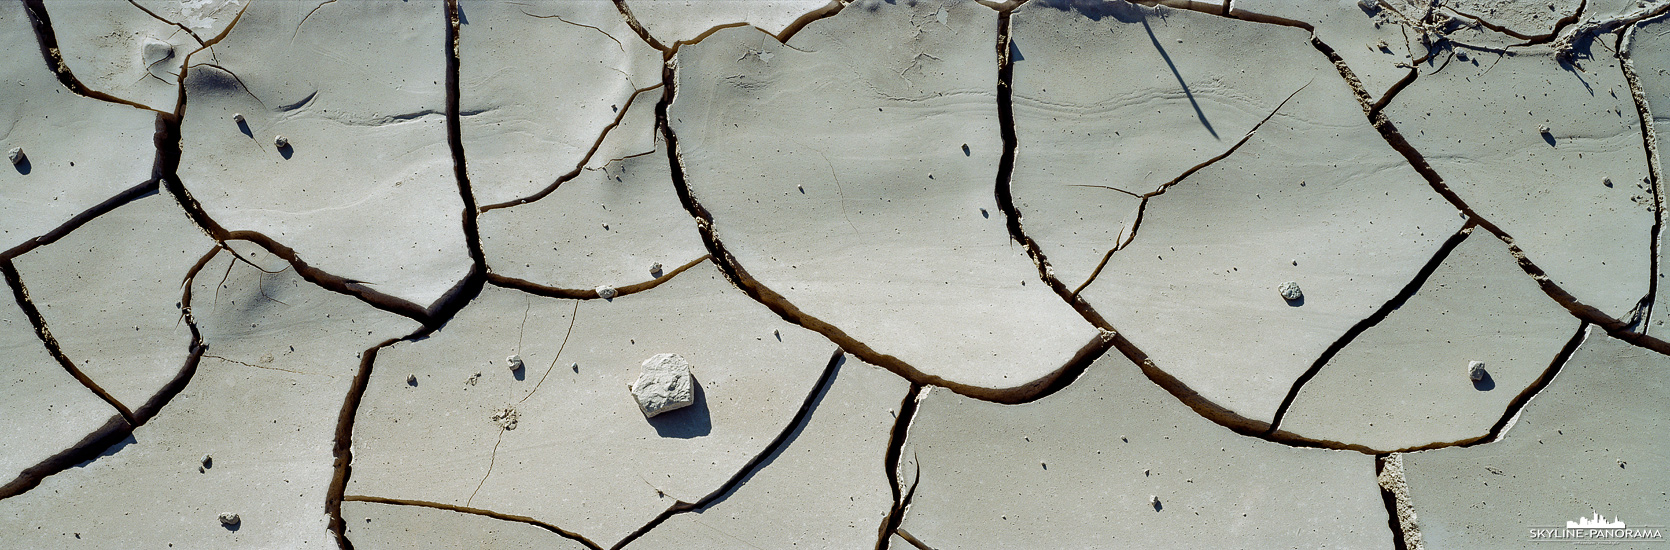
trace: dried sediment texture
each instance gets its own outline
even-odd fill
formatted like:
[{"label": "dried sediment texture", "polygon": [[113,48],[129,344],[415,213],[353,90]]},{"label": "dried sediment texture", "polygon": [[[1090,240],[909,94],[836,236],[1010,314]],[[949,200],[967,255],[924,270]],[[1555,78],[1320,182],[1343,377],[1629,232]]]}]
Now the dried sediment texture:
[{"label": "dried sediment texture", "polygon": [[1058,370],[1099,334],[1042,282],[1023,248],[1012,244],[993,192],[1000,147],[995,91],[997,68],[993,47],[997,13],[974,2],[922,2],[915,5],[864,3],[809,25],[784,45],[754,28],[728,28],[678,52],[677,96],[668,113],[692,196],[711,215],[715,236],[753,280],[781,295],[801,312],[924,374],[959,385],[998,390],[1023,387]]},{"label": "dried sediment texture", "polygon": [[1396,82],[1408,75],[1412,52],[1425,52],[1420,43],[1420,31],[1411,28],[1405,17],[1421,17],[1400,1],[1388,1],[1389,8],[1371,0],[1372,7],[1364,8],[1362,3],[1353,1],[1319,2],[1304,0],[1237,0],[1232,5],[1231,15],[1240,19],[1265,20],[1273,17],[1311,26],[1317,39],[1331,47],[1351,70],[1371,99],[1380,99]]},{"label": "dried sediment texture", "polygon": [[[1303,439],[1359,446],[1379,452],[1467,442],[1485,438],[1515,400],[1545,373],[1580,325],[1520,270],[1505,244],[1488,233],[1476,230],[1456,247],[1408,300],[1333,356],[1299,392],[1279,428]],[[1485,377],[1477,382],[1469,378],[1469,363],[1483,361]]]},{"label": "dried sediment texture", "polygon": [[[1670,153],[1665,152],[1670,146],[1670,16],[1662,16],[1638,25],[1630,34],[1631,39],[1625,44],[1640,88],[1647,101],[1656,140],[1659,178],[1665,178],[1664,167],[1670,164]],[[1652,316],[1645,332],[1657,336],[1664,336],[1666,322],[1670,320],[1670,292],[1661,291],[1656,293]],[[1667,290],[1666,265],[1662,234],[1654,237],[1659,239],[1659,272],[1657,276],[1660,289]],[[1659,181],[1661,187],[1666,183]]]},{"label": "dried sediment texture", "polygon": [[38,54],[39,47],[21,1],[0,4],[0,49],[11,53],[0,65],[0,82],[6,82],[6,94],[0,94],[0,150],[23,149],[24,162],[0,166],[0,251],[8,250],[43,234],[122,191],[150,180],[155,150],[152,144],[156,114],[150,111],[80,96],[63,87]]},{"label": "dried sediment texture", "polygon": [[[164,112],[173,112],[177,103],[181,68],[188,54],[204,46],[203,41],[214,37],[195,34],[149,13],[134,3],[122,1],[46,0],[42,2],[53,23],[53,29],[64,64],[83,85],[93,90]],[[229,20],[238,13],[236,6],[223,15]]]},{"label": "dried sediment texture", "polygon": [[85,441],[93,441],[111,431],[125,426],[125,422],[114,408],[102,400],[63,368],[47,350],[10,292],[0,297],[0,371],[5,373],[4,383],[0,385],[0,494],[5,494],[32,474],[31,469]]},{"label": "dried sediment texture", "polygon": [[1431,164],[1446,185],[1479,216],[1505,231],[1524,252],[1558,286],[1584,304],[1625,320],[1648,291],[1655,214],[1639,117],[1617,58],[1597,44],[1590,44],[1573,66],[1556,61],[1553,49],[1542,46],[1517,48],[1505,55],[1460,49],[1453,55],[1440,55],[1420,66],[1422,74],[1384,109],[1403,137]]},{"label": "dried sediment texture", "polygon": [[[1368,124],[1351,92],[1324,57],[1312,51],[1264,74],[1260,78],[1286,81],[1285,104],[1268,106],[1260,118],[1269,117],[1234,153],[1187,176],[1163,194],[1149,198],[1134,240],[1109,258],[1103,272],[1079,294],[1162,370],[1238,418],[1230,420],[1256,429],[1271,422],[1289,388],[1332,343],[1399,293],[1464,221]],[[1309,40],[1302,32],[1232,21],[1229,28],[1208,27],[1193,32],[1244,37],[1267,52],[1288,48],[1299,57]],[[1277,289],[1290,280],[1302,289],[1303,299],[1287,301]],[[1029,229],[1049,219],[1024,211]],[[1173,55],[1178,64],[1194,63],[1195,56]]]},{"label": "dried sediment texture", "polygon": [[892,504],[887,473],[891,466],[885,463],[889,431],[910,388],[906,381],[880,368],[849,357],[842,360],[830,386],[812,402],[815,408],[806,424],[791,434],[789,442],[765,460],[766,466],[710,507],[688,514],[675,515],[626,547],[632,549],[756,547],[761,548],[867,548],[876,536],[876,527]]},{"label": "dried sediment texture", "polygon": [[1049,546],[1063,548],[1153,548],[1218,547],[1225,541],[1249,548],[1392,548],[1392,538],[1376,483],[1374,458],[1353,452],[1295,448],[1242,437],[1197,416],[1120,357],[1107,356],[1094,362],[1074,384],[1039,401],[1009,407],[940,391],[931,392],[918,409],[903,456],[914,457],[920,479],[901,529],[935,549]]},{"label": "dried sediment texture", "polygon": [[[89,462],[53,475],[29,492],[0,501],[0,532],[7,533],[6,545],[27,548],[87,547],[240,549],[249,548],[336,548],[322,503],[334,474],[332,450],[338,414],[365,349],[418,328],[411,320],[373,309],[349,297],[323,290],[290,273],[264,274],[221,253],[201,271],[192,284],[193,312],[209,349],[188,385],[160,413],[126,439]],[[241,521],[233,528],[224,527],[218,518],[221,513],[236,513]],[[200,472],[205,454],[212,458]]]},{"label": "dried sediment texture", "polygon": [[1409,490],[1427,549],[1528,547],[1530,527],[1562,528],[1569,522],[1598,513],[1632,527],[1670,524],[1670,500],[1664,491],[1670,484],[1670,444],[1665,436],[1670,415],[1670,385],[1665,384],[1668,358],[1593,332],[1543,392],[1534,397],[1499,441],[1479,446],[1433,450],[1403,455]]},{"label": "dried sediment texture", "polygon": [[94,382],[132,411],[139,409],[180,374],[192,350],[191,331],[182,320],[180,282],[214,242],[201,232],[170,197],[153,194],[108,212],[52,244],[35,249],[14,259],[21,280],[63,354]]},{"label": "dried sediment texture", "polygon": [[[695,502],[717,489],[779,434],[805,400],[829,361],[833,346],[816,333],[787,324],[731,286],[711,264],[701,264],[649,291],[606,300],[556,300],[490,286],[442,330],[421,340],[396,344],[379,352],[354,428],[354,465],[346,494],[424,501],[486,509],[531,518],[572,531],[607,548],[678,501]],[[697,387],[696,404],[646,420],[626,386],[637,377],[642,360],[660,353],[677,353],[689,360]],[[515,430],[503,430],[489,418],[494,410],[509,405],[521,414]],[[499,366],[508,353],[518,353],[530,367],[514,374]]]},{"label": "dried sediment texture", "polygon": [[662,55],[634,34],[611,1],[544,0],[532,1],[484,1],[460,2],[459,66],[460,70],[460,125],[470,183],[478,205],[496,204],[528,196],[548,186],[581,163],[594,144],[628,104],[635,90],[660,83]]},{"label": "dried sediment texture", "polygon": [[[230,231],[253,230],[289,247],[311,266],[427,308],[460,282],[471,268],[462,227],[463,205],[455,178],[445,125],[445,15],[439,2],[386,2],[342,0],[318,5],[302,2],[255,2],[249,6],[232,32],[214,48],[214,58],[194,56],[185,81],[188,104],[181,129],[180,179],[211,219]],[[274,147],[277,136],[288,138],[288,148]],[[246,123],[233,121],[241,113]]]},{"label": "dried sediment texture", "polygon": [[346,534],[356,550],[393,550],[470,548],[493,549],[534,548],[558,550],[582,550],[586,548],[582,543],[562,538],[539,526],[449,510],[419,506],[353,501],[342,503],[342,515],[346,523]]},{"label": "dried sediment texture", "polygon": [[834,4],[829,0],[724,0],[704,2],[693,2],[689,0],[628,0],[624,3],[652,38],[669,47],[676,42],[694,40],[712,28],[723,25],[749,24],[775,36],[799,18]]},{"label": "dried sediment texture", "polygon": [[651,268],[659,263],[666,273],[707,254],[692,217],[684,210],[672,181],[665,151],[652,149],[645,154],[612,162],[596,169],[587,169],[541,200],[517,206],[483,212],[479,218],[482,247],[492,273],[554,288],[589,289],[606,283],[618,288],[662,276]]}]

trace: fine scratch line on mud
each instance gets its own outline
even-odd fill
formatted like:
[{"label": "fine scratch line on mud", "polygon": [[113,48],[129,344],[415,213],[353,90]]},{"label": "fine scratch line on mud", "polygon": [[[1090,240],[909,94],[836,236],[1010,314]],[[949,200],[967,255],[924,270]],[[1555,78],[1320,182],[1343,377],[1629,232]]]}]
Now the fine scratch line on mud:
[{"label": "fine scratch line on mud", "polygon": [[455,512],[532,525],[576,542],[592,550],[601,550],[600,546],[580,535],[528,517],[508,514],[482,509],[417,500],[389,498],[363,495],[349,495],[341,497],[340,501],[364,502],[391,505],[421,507]]},{"label": "fine scratch line on mud", "polygon": [[577,319],[577,311],[580,304],[580,300],[575,300],[573,309],[571,312],[571,321],[563,340],[548,369],[528,394],[521,399],[518,403],[524,402],[534,394],[560,359],[562,353],[565,348]]}]

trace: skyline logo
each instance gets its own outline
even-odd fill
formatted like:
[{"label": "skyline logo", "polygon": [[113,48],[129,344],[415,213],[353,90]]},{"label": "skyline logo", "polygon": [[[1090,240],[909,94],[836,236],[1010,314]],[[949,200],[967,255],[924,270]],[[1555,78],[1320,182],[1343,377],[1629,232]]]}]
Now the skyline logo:
[{"label": "skyline logo", "polygon": [[1664,526],[1645,526],[1629,527],[1617,515],[1610,519],[1596,511],[1590,517],[1580,517],[1575,521],[1567,521],[1564,528],[1549,526],[1534,526],[1529,529],[1529,540],[1535,542],[1565,542],[1588,545],[1596,544],[1611,545],[1627,542],[1664,542]]}]

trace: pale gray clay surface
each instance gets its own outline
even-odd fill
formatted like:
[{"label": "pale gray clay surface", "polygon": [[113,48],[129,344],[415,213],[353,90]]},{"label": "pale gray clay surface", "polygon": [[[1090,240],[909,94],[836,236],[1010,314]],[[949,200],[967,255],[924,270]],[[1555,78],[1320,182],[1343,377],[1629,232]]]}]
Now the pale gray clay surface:
[{"label": "pale gray clay surface", "polygon": [[[492,273],[548,287],[580,290],[607,283],[617,288],[649,281],[665,273],[654,273],[651,267],[659,262],[667,273],[707,254],[693,218],[684,210],[672,181],[666,151],[652,148],[644,154],[611,162],[596,169],[586,169],[545,198],[530,203],[482,212],[479,221],[483,250]],[[652,112],[653,106],[638,102],[633,108]]]},{"label": "pale gray clay surface", "polygon": [[[1440,449],[1404,455],[1409,491],[1426,548],[1521,548],[1533,545],[1567,545],[1574,539],[1551,543],[1530,542],[1531,528],[1565,528],[1567,523],[1602,515],[1633,528],[1670,524],[1670,500],[1664,491],[1670,486],[1670,447],[1664,436],[1670,416],[1670,390],[1664,375],[1670,363],[1664,356],[1629,345],[1591,330],[1578,350],[1543,391],[1530,400],[1499,441],[1473,447]],[[1636,540],[1613,548],[1649,548],[1663,544]]]},{"label": "pale gray clay surface", "polygon": [[[1109,258],[1100,275],[1081,292],[1081,296],[1165,372],[1233,416],[1227,422],[1267,428],[1289,388],[1331,344],[1397,294],[1464,221],[1373,129],[1326,57],[1308,48],[1308,37],[1299,31],[1231,21],[1210,27],[1213,33],[1241,37],[1264,48],[1288,51],[1308,62],[1269,68],[1258,79],[1289,82],[1290,87],[1257,117],[1270,117],[1232,154],[1199,170],[1148,199],[1133,239]],[[1185,56],[1181,51],[1172,55],[1175,62],[1208,62],[1228,53],[1202,51]],[[1303,289],[1300,300],[1285,300],[1278,289],[1288,281]],[[1027,227],[1047,222],[1025,212]],[[1270,79],[1270,70],[1290,74],[1284,79]]]},{"label": "pale gray clay surface", "polygon": [[902,484],[915,482],[914,498],[900,527],[933,549],[1031,547],[1042,541],[1059,548],[1216,548],[1226,540],[1250,548],[1322,547],[1393,548],[1383,503],[1375,486],[1374,457],[1353,452],[1296,448],[1242,437],[1195,415],[1125,360],[1110,356],[1094,362],[1074,384],[1036,402],[1013,406],[977,401],[939,389],[930,392],[917,411],[903,456],[914,458],[915,467],[901,475]]},{"label": "pale gray clay surface", "polygon": [[[1278,428],[1302,439],[1356,446],[1379,452],[1463,443],[1483,439],[1509,411],[1508,406],[1544,374],[1580,325],[1521,272],[1503,241],[1477,229],[1456,247],[1408,300],[1329,359],[1299,393]],[[1475,382],[1469,369],[1475,362],[1484,363]]]},{"label": "pale gray clay surface", "polygon": [[762,469],[746,478],[744,483],[705,509],[674,516],[627,547],[635,549],[756,547],[763,548],[868,548],[892,504],[885,461],[890,431],[910,390],[908,382],[880,368],[847,356],[842,359],[831,385],[815,400],[816,406],[805,425],[791,433],[789,443],[766,458]]},{"label": "pale gray clay surface", "polygon": [[0,296],[0,359],[6,377],[0,387],[0,494],[9,494],[40,473],[37,466],[50,459],[127,425],[118,412],[65,370],[47,350],[17,302],[9,295]]},{"label": "pale gray clay surface", "polygon": [[518,199],[544,189],[585,160],[585,156],[631,100],[635,90],[660,84],[661,54],[634,35],[612,2],[559,0],[513,1],[460,2],[465,22],[460,29],[460,121],[470,183],[478,204],[487,205]]},{"label": "pale gray clay surface", "polygon": [[[165,2],[146,3],[73,0],[44,0],[42,4],[51,18],[64,65],[88,88],[159,111],[173,112],[177,104],[181,69],[188,54],[205,46],[204,41],[214,38],[176,25],[162,13],[147,13],[146,4],[165,6]],[[237,14],[238,6],[220,12],[229,18]]]},{"label": "pale gray clay surface", "polygon": [[13,259],[31,299],[67,359],[130,411],[142,408],[164,387],[180,377],[192,348],[192,332],[182,321],[180,282],[215,243],[196,228],[170,196],[150,195],[102,215],[62,239]]},{"label": "pale gray clay surface", "polygon": [[727,28],[679,52],[678,96],[669,109],[691,194],[712,217],[714,233],[748,275],[808,315],[936,380],[982,389],[1019,390],[1054,373],[1099,335],[1096,329],[1038,280],[1038,272],[1022,248],[1012,245],[993,193],[1000,143],[995,99],[996,57],[992,49],[996,12],[973,2],[922,2],[912,6],[876,2],[852,7],[809,25],[785,45],[753,28]]},{"label": "pale gray clay surface", "polygon": [[1419,19],[1419,8],[1409,5],[1406,0],[1390,0],[1384,6],[1376,0],[1319,2],[1303,0],[1236,0],[1231,7],[1231,14],[1238,18],[1258,21],[1267,20],[1290,26],[1294,22],[1311,27],[1319,40],[1333,49],[1351,70],[1371,100],[1377,100],[1409,72],[1412,51],[1423,51],[1417,31],[1410,29],[1411,18]]},{"label": "pale gray clay surface", "polygon": [[[180,179],[205,211],[229,231],[256,231],[290,248],[309,265],[426,309],[449,292],[471,269],[461,221],[463,210],[445,128],[445,15],[439,3],[343,1],[320,4],[301,2],[254,2],[244,11],[237,26],[213,49],[215,62],[193,60],[186,77],[187,108],[182,126]],[[289,148],[274,147],[275,135],[288,138]],[[234,122],[233,114],[242,114],[247,122]]]},{"label": "pale gray clay surface", "polygon": [[0,49],[10,53],[0,65],[0,82],[7,84],[0,100],[0,150],[21,149],[23,160],[0,169],[0,252],[45,234],[84,211],[129,188],[151,179],[155,151],[152,141],[157,113],[76,95],[60,84],[43,60],[23,4],[17,2],[0,5]]},{"label": "pale gray clay surface", "polygon": [[346,533],[356,549],[373,550],[386,550],[518,549],[584,550],[585,546],[579,542],[565,539],[540,526],[448,510],[427,507],[355,501],[342,503],[342,513],[346,523]]},{"label": "pale gray clay surface", "polygon": [[[336,548],[322,504],[334,474],[332,448],[342,401],[351,388],[363,352],[385,340],[404,336],[418,327],[410,320],[375,310],[351,298],[319,289],[289,273],[268,274],[232,260],[224,251],[211,260],[192,282],[192,310],[208,348],[189,384],[153,418],[124,441],[98,455],[95,459],[51,476],[29,492],[0,501],[0,532],[6,532],[6,545],[22,548],[61,548],[65,547],[242,549],[247,548]],[[239,515],[236,526],[224,526],[218,517],[225,512]],[[212,457],[205,469],[203,455]]]},{"label": "pale gray clay surface", "polygon": [[[703,263],[646,292],[606,300],[556,300],[491,286],[442,330],[419,341],[398,343],[379,352],[354,429],[355,458],[346,494],[425,501],[487,509],[546,521],[610,547],[676,501],[695,502],[718,488],[780,432],[803,403],[830,360],[834,346],[814,332],[789,325],[729,285],[711,265]],[[641,361],[659,353],[678,353],[695,366],[696,404],[647,419],[626,387],[638,377]],[[520,412],[516,429],[504,430],[490,418],[495,410],[509,406]],[[495,364],[514,351],[530,365],[523,377]]]},{"label": "pale gray clay surface", "polygon": [[1551,47],[1516,48],[1511,56],[1474,51],[1466,58],[1446,54],[1420,65],[1422,74],[1387,106],[1384,111],[1410,145],[1419,150],[1448,187],[1477,214],[1501,228],[1552,281],[1581,302],[1616,318],[1627,318],[1648,290],[1655,195],[1646,181],[1648,167],[1642,144],[1641,123],[1618,60],[1597,42],[1578,63],[1582,72],[1557,60]]}]

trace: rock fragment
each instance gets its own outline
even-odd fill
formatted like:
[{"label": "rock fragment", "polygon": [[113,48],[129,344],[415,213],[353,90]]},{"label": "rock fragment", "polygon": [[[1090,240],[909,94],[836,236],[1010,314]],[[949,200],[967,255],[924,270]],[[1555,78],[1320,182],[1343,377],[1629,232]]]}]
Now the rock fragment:
[{"label": "rock fragment", "polygon": [[8,158],[11,163],[15,165],[19,164],[25,159],[22,149],[19,147],[8,150]]},{"label": "rock fragment", "polygon": [[505,358],[509,369],[513,372],[522,370],[524,366],[524,362],[520,356],[516,354],[513,354]]},{"label": "rock fragment", "polygon": [[1297,283],[1293,281],[1287,281],[1278,286],[1278,291],[1284,300],[1291,301],[1296,301],[1303,298],[1303,294]]},{"label": "rock fragment", "polygon": [[230,512],[224,512],[219,515],[218,518],[221,524],[225,526],[235,526],[241,523],[241,519],[238,514]]},{"label": "rock fragment", "polygon": [[1479,361],[1470,361],[1468,367],[1468,376],[1473,381],[1482,381],[1486,375],[1483,362]]},{"label": "rock fragment", "polygon": [[690,364],[681,355],[664,353],[653,356],[642,363],[643,370],[635,382],[630,386],[631,392],[646,418],[694,404],[694,384],[690,371]]},{"label": "rock fragment", "polygon": [[600,298],[606,299],[612,299],[618,295],[618,291],[613,287],[609,285],[603,285],[596,288],[596,292]]}]

